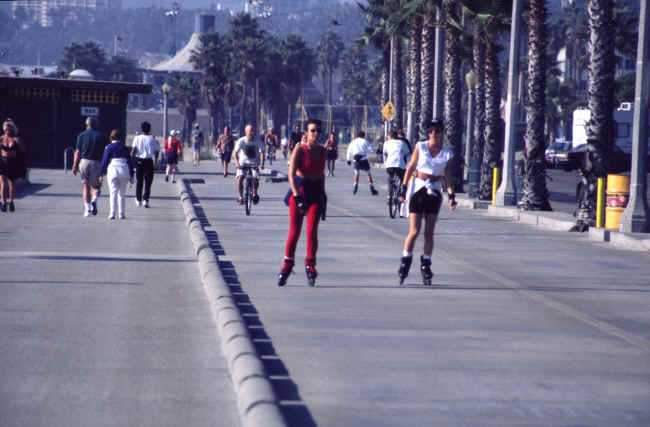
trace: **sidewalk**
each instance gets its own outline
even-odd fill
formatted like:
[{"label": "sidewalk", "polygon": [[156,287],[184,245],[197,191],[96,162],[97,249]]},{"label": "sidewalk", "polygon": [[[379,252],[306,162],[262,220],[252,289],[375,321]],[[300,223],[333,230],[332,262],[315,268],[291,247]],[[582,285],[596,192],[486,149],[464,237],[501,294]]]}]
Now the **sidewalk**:
[{"label": "sidewalk", "polygon": [[[437,227],[433,264],[434,286],[422,287],[418,271],[422,240],[417,241],[414,265],[403,287],[398,285],[396,273],[408,220],[388,218],[384,191],[374,198],[363,181],[353,197],[351,169],[338,161],[335,179],[327,179],[328,217],[320,224],[317,284],[308,288],[301,264],[305,252],[303,235],[297,248],[295,273],[283,289],[276,284],[288,227],[287,209],[282,202],[288,183],[261,181],[261,201],[248,217],[237,203],[234,176],[224,178],[215,161],[202,161],[199,169],[186,162],[180,166],[190,191],[179,198],[178,187],[155,177],[151,209],[137,208],[129,197],[126,221],[107,221],[105,196],[98,217],[82,218],[79,180],[57,171],[33,170],[32,183],[14,213],[0,216],[2,278],[0,360],[7,369],[0,371],[0,425],[119,425],[168,426],[239,425],[238,404],[232,384],[245,381],[232,372],[232,353],[221,354],[227,343],[219,337],[233,326],[245,327],[228,341],[249,335],[287,426],[546,426],[550,425],[647,426],[650,422],[650,364],[650,274],[647,253],[618,250],[578,234],[540,229],[469,209],[442,210]],[[215,272],[231,296],[214,295],[202,280]],[[193,246],[215,257],[215,269],[200,271]],[[240,313],[214,314],[210,312],[225,300],[232,301]],[[207,243],[194,239],[194,229],[203,230]],[[279,160],[272,167],[286,173],[286,162]],[[382,170],[374,170],[375,181],[383,183]],[[186,206],[196,213],[189,219]]]},{"label": "sidewalk", "polygon": [[193,426],[238,425],[239,419],[233,391],[207,301],[200,283],[195,255],[189,239],[175,185],[163,183],[160,175],[155,176],[150,209],[135,207],[132,187],[128,192],[126,220],[107,220],[108,202],[105,185],[97,217],[83,218],[80,179],[60,170],[31,169],[31,185],[23,187],[16,203],[16,212],[0,214],[0,293],[0,385],[0,425],[7,426]]}]

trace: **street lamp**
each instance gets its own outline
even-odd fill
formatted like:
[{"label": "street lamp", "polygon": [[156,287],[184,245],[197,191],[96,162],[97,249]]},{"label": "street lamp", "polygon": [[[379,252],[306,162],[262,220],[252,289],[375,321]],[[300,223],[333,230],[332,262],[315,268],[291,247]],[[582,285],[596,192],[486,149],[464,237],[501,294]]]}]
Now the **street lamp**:
[{"label": "street lamp", "polygon": [[[473,141],[474,115],[475,111],[474,106],[474,91],[478,83],[478,77],[474,71],[470,70],[465,76],[465,79],[468,91],[467,110],[467,124],[466,137],[465,158],[464,179],[468,181],[468,197],[476,197],[478,192],[479,178],[479,159],[473,156]],[[469,163],[469,169],[467,166]]]},{"label": "street lamp", "polygon": [[168,105],[167,100],[168,96],[173,87],[166,82],[162,85],[163,99],[163,140],[167,139],[168,133]]}]

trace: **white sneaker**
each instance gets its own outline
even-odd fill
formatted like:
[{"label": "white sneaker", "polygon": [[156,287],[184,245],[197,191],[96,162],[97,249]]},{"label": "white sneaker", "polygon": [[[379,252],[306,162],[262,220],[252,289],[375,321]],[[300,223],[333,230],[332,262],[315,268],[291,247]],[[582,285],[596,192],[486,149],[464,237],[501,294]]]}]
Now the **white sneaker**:
[{"label": "white sneaker", "polygon": [[109,220],[113,220],[115,219],[115,215],[114,214],[110,214],[108,217]]},{"label": "white sneaker", "polygon": [[147,208],[149,207],[149,203],[148,200],[144,200],[144,207]]},{"label": "white sneaker", "polygon": [[137,207],[140,207],[141,205],[141,201],[140,201],[136,199],[135,198],[135,203]]},{"label": "white sneaker", "polygon": [[84,215],[84,217],[90,217],[92,214],[90,210],[85,210]]}]

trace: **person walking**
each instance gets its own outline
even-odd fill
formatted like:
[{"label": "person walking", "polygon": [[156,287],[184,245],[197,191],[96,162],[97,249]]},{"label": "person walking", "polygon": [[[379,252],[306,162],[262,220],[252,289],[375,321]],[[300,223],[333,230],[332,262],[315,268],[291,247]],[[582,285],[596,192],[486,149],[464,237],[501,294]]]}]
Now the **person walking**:
[{"label": "person walking", "polygon": [[296,124],[293,131],[290,136],[289,143],[289,153],[293,152],[294,148],[301,140],[303,132],[300,131],[300,125]]},{"label": "person walking", "polygon": [[116,218],[116,210],[120,219],[125,219],[126,210],[125,205],[125,194],[127,182],[133,183],[133,166],[130,152],[122,140],[122,136],[119,130],[115,129],[110,132],[111,143],[105,148],[102,160],[99,180],[103,183],[103,177],[106,176],[110,193],[109,202],[109,212],[108,219],[112,220]]},{"label": "person walking", "polygon": [[80,174],[83,186],[84,217],[97,215],[97,201],[101,191],[101,183],[99,179],[101,168],[101,162],[104,150],[109,142],[105,134],[97,130],[98,124],[98,119],[94,117],[87,117],[85,122],[86,130],[77,136],[77,140],[72,169],[73,176]]},{"label": "person walking", "polygon": [[[1,202],[0,209],[2,212],[15,211],[15,205],[14,201],[17,179],[26,176],[25,151],[21,140],[18,136],[18,129],[14,122],[9,118],[3,122],[2,128],[3,132],[0,138],[0,188]],[[7,191],[8,190],[9,202],[7,205]]]},{"label": "person walking", "polygon": [[338,157],[338,143],[334,132],[331,132],[325,144],[327,155],[327,171],[328,169],[327,175],[334,177],[335,163]]},{"label": "person walking", "polygon": [[[435,226],[442,201],[441,187],[440,180],[444,177],[447,188],[449,207],[452,211],[456,208],[455,194],[453,188],[449,184],[453,182],[453,165],[450,161],[453,157],[453,152],[448,148],[443,146],[444,126],[442,120],[435,120],[427,126],[428,140],[419,142],[415,146],[412,156],[407,166],[400,190],[400,201],[406,200],[406,204],[409,214],[410,227],[404,243],[401,261],[398,273],[401,285],[408,275],[412,260],[413,247],[421,229],[422,220],[425,219],[424,238],[424,252],[421,258],[421,275],[425,285],[430,285],[433,274],[431,270],[431,260],[434,244],[434,236]],[[416,174],[409,186],[409,178],[415,170]]]},{"label": "person walking", "polygon": [[177,130],[172,130],[169,137],[165,140],[164,149],[166,165],[165,181],[168,182],[170,173],[171,173],[172,184],[176,182],[175,178],[177,170],[177,164],[179,160],[182,160],[182,146],[180,140],[176,137],[181,133]]},{"label": "person walking", "polygon": [[218,141],[215,146],[215,151],[219,157],[220,156],[223,168],[223,176],[226,177],[228,176],[228,165],[231,159],[232,153],[234,149],[234,139],[231,133],[230,125],[226,125],[222,134],[219,136]]},{"label": "person walking", "polygon": [[264,145],[262,141],[255,136],[256,132],[252,125],[248,124],[245,128],[245,136],[239,138],[235,144],[234,152],[235,156],[235,162],[237,170],[236,174],[238,194],[238,203],[243,205],[243,184],[244,174],[243,167],[250,167],[253,175],[253,203],[256,204],[259,202],[259,195],[258,191],[259,183],[259,169],[264,169]]},{"label": "person walking", "polygon": [[370,143],[365,138],[365,131],[359,130],[356,135],[356,138],[351,141],[347,150],[347,162],[349,166],[354,161],[353,194],[356,194],[358,190],[359,170],[366,171],[369,188],[372,195],[377,195],[378,193],[374,187],[368,159],[368,155],[374,151]]},{"label": "person walking", "polygon": [[203,132],[200,129],[200,125],[197,123],[195,123],[194,128],[191,133],[191,140],[193,151],[193,166],[198,167],[200,162],[200,152],[203,144],[204,138]]},{"label": "person walking", "polygon": [[290,192],[286,201],[289,207],[290,225],[285,247],[285,255],[278,278],[278,286],[284,286],[293,268],[296,246],[301,233],[303,219],[307,217],[306,234],[307,242],[306,246],[305,271],[309,285],[314,287],[317,274],[316,267],[316,256],[318,245],[318,227],[320,219],[326,207],[325,180],[324,172],[326,160],[326,149],[318,143],[321,132],[321,120],[309,119],[307,123],[307,141],[296,146],[291,155],[288,176],[290,188]]},{"label": "person walking", "polygon": [[138,207],[143,206],[149,209],[149,201],[156,163],[160,151],[160,147],[158,141],[154,137],[150,135],[151,129],[150,123],[145,121],[141,123],[141,128],[142,134],[135,137],[132,145],[131,156],[135,158],[136,176],[136,204]]}]

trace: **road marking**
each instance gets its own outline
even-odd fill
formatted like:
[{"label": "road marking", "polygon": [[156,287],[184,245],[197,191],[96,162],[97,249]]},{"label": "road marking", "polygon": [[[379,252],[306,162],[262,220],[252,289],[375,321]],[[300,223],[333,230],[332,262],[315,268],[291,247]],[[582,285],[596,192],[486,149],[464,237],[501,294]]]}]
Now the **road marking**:
[{"label": "road marking", "polygon": [[[500,274],[469,263],[460,259],[454,257],[446,251],[436,248],[434,252],[435,256],[445,261],[473,271],[479,274],[518,292],[527,297],[539,303],[595,328],[609,335],[619,338],[650,354],[650,341],[640,336],[628,332],[611,324],[599,320],[591,316],[565,304],[527,288],[519,283]],[[350,216],[384,234],[397,239],[403,241],[405,237],[381,225],[377,224],[366,218],[362,217],[350,210],[328,203],[328,207]]]}]

